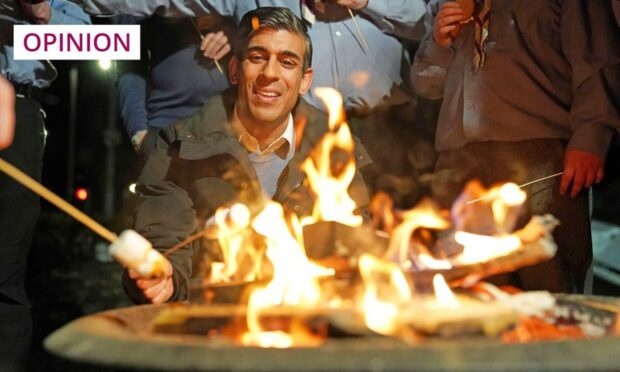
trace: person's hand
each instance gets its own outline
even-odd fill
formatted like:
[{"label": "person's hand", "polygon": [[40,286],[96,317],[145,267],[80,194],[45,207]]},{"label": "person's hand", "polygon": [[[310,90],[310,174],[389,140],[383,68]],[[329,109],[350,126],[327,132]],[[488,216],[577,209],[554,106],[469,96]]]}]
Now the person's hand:
[{"label": "person's hand", "polygon": [[31,20],[33,24],[48,24],[51,18],[51,9],[49,1],[36,1],[20,0],[21,9],[25,16]]},{"label": "person's hand", "polygon": [[605,159],[599,156],[591,154],[587,152],[579,150],[567,150],[564,157],[564,170],[561,181],[560,192],[563,196],[569,190],[569,186],[572,181],[572,188],[570,192],[571,197],[575,198],[583,188],[589,188],[595,183],[600,183],[604,176],[604,169]]},{"label": "person's hand", "polygon": [[368,0],[335,0],[336,3],[341,6],[349,8],[355,10],[359,10],[363,9],[367,6],[368,2]]},{"label": "person's hand", "polygon": [[433,32],[433,37],[436,43],[444,47],[449,47],[457,36],[461,28],[461,21],[463,21],[463,11],[457,2],[450,1],[443,4],[434,21]]},{"label": "person's hand", "polygon": [[201,43],[200,49],[202,50],[204,56],[216,60],[223,58],[226,54],[230,52],[231,48],[228,38],[222,30],[217,32],[213,32],[206,34]]},{"label": "person's hand", "polygon": [[135,151],[139,154],[144,138],[147,133],[146,129],[136,132],[131,138],[131,143],[133,146]]},{"label": "person's hand", "polygon": [[15,127],[15,93],[12,84],[0,75],[0,150],[1,150],[11,145],[13,139]]},{"label": "person's hand", "polygon": [[169,299],[170,299],[174,292],[173,279],[172,275],[173,271],[172,267],[168,261],[161,276],[156,278],[149,279],[141,278],[137,272],[133,270],[129,269],[129,277],[135,281],[136,285],[142,292],[145,298],[154,304],[163,304]]}]

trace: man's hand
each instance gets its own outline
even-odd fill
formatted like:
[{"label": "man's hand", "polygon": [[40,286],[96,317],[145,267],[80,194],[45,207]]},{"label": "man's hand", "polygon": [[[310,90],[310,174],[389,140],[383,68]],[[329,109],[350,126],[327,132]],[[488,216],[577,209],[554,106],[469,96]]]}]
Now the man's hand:
[{"label": "man's hand", "polygon": [[211,59],[218,60],[224,57],[231,49],[229,41],[226,35],[222,30],[217,32],[213,32],[206,34],[201,43],[200,49],[202,50],[204,56]]},{"label": "man's hand", "polygon": [[33,24],[48,24],[51,18],[51,9],[50,5],[48,1],[34,1],[20,0],[21,9],[25,16],[31,20]]},{"label": "man's hand", "polygon": [[444,47],[449,47],[457,36],[461,28],[461,21],[463,21],[463,11],[458,3],[451,1],[444,3],[435,18],[433,30],[433,37],[436,43]]},{"label": "man's hand", "polygon": [[355,10],[359,10],[363,9],[367,6],[368,2],[368,0],[335,0],[336,3],[341,6],[349,8]]},{"label": "man's hand", "polygon": [[13,140],[15,125],[15,94],[13,86],[10,82],[1,76],[0,77],[0,150],[10,146]]},{"label": "man's hand", "polygon": [[560,192],[563,196],[567,192],[572,181],[572,189],[570,193],[571,197],[575,198],[583,188],[589,188],[595,183],[600,183],[604,176],[604,169],[605,159],[587,152],[578,150],[567,150],[564,157],[564,170],[560,188]]},{"label": "man's hand", "polygon": [[148,279],[141,278],[137,272],[130,269],[129,274],[130,278],[134,280],[137,286],[142,292],[146,299],[147,299],[154,304],[161,304],[166,302],[172,296],[174,292],[173,279],[172,275],[173,271],[172,267],[168,261],[166,266],[164,269],[164,274],[158,278]]},{"label": "man's hand", "polygon": [[148,131],[145,129],[137,132],[131,138],[131,143],[133,146],[135,151],[139,154],[144,138],[146,135]]}]

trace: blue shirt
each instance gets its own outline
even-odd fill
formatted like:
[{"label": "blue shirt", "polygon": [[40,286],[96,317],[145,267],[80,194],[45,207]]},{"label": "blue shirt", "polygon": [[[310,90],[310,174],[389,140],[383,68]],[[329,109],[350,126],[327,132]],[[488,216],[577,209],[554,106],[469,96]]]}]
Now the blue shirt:
[{"label": "blue shirt", "polygon": [[[151,128],[162,128],[196,113],[206,101],[229,87],[227,77],[219,72],[211,61],[202,57],[199,49],[200,37],[190,18],[164,18],[154,15],[141,23],[143,53],[141,62],[118,62],[122,65],[133,67],[120,73],[118,85],[121,116],[128,134],[132,137],[139,131]],[[129,23],[129,19],[125,17],[124,22]],[[137,19],[132,17],[135,23]]]},{"label": "blue shirt", "polygon": [[[12,35],[2,34],[0,38],[1,43],[0,48],[0,73],[14,83],[21,84],[30,85],[41,88],[47,88],[56,77],[57,73],[54,67],[49,61],[25,60],[15,61],[13,58],[13,46],[4,40],[12,40]],[[50,0],[51,14],[49,24],[91,24],[90,17],[78,6],[70,2],[63,0]],[[12,33],[12,27],[7,28],[0,28]]]},{"label": "blue shirt", "polygon": [[[423,34],[423,25],[420,21],[425,13],[425,2],[421,0],[369,0],[367,7],[355,13],[356,20],[369,46],[369,50],[364,50],[359,35],[351,18],[347,16],[337,22],[325,22],[317,19],[309,28],[309,33],[313,43],[314,54],[312,64],[314,68],[314,76],[313,87],[328,86],[338,89],[343,95],[345,107],[361,112],[387,104],[398,104],[406,102],[409,98],[402,76],[403,67],[408,68],[406,51],[398,37],[406,39],[419,39]],[[84,6],[87,11],[94,14],[119,13],[147,16],[156,13],[164,16],[189,17],[208,15],[214,11],[223,16],[230,16],[238,23],[245,13],[258,7],[264,6],[289,7],[298,17],[303,18],[301,0],[192,0],[151,0],[147,1],[125,0],[74,0]],[[323,108],[321,103],[310,91],[304,98],[316,107]]]}]

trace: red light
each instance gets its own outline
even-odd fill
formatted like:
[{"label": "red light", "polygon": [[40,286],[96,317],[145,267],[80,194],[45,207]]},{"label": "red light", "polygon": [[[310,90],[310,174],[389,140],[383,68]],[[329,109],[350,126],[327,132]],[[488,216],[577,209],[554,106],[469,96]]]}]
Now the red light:
[{"label": "red light", "polygon": [[83,188],[79,188],[75,190],[75,197],[77,200],[84,201],[88,199],[88,193],[87,189]]}]

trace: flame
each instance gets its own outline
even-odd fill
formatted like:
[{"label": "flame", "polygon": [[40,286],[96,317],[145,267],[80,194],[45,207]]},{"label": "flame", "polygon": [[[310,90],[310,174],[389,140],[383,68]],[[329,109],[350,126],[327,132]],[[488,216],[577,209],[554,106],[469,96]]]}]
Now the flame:
[{"label": "flame", "polygon": [[366,324],[369,329],[382,334],[391,334],[398,329],[398,318],[400,306],[411,300],[411,288],[399,266],[391,262],[385,261],[368,254],[363,254],[359,260],[359,269],[364,283],[363,308]]},{"label": "flame", "polygon": [[[431,263],[432,257],[428,256],[421,260],[417,260],[420,255],[414,255],[413,258],[410,252],[410,242],[411,236],[417,228],[447,229],[451,223],[441,216],[438,206],[429,199],[425,199],[414,208],[402,213],[403,220],[394,230],[385,256],[389,259],[396,260],[401,266],[407,268],[412,265],[410,259],[416,259],[416,264],[424,265],[424,262]],[[445,266],[446,262],[439,265]]]},{"label": "flame", "polygon": [[433,278],[433,283],[435,294],[436,300],[439,305],[443,307],[450,308],[458,308],[460,305],[456,297],[447,284],[444,278],[441,274],[435,274]]},{"label": "flame", "polygon": [[[251,281],[255,280],[260,269],[262,255],[262,251],[258,250],[253,244],[249,244],[249,231],[250,213],[248,208],[242,204],[234,204],[230,208],[222,207],[217,209],[213,218],[215,234],[222,252],[222,256],[223,262],[212,262],[211,267],[209,282],[213,283],[230,282],[235,275],[239,276],[237,279],[241,281]],[[250,263],[250,267],[244,267],[240,268],[239,262],[247,258]]]},{"label": "flame", "polygon": [[[454,236],[455,241],[464,246],[462,253],[451,260],[455,264],[468,264],[488,261],[511,253],[521,248],[522,244],[520,239],[515,235],[511,234],[514,229],[527,195],[515,183],[508,183],[486,190],[478,181],[472,181],[464,188],[465,199],[463,199],[463,195],[456,200],[453,212],[457,221],[457,226],[468,231],[457,231]],[[469,204],[464,200],[472,197],[481,203]],[[488,203],[486,208],[481,208],[484,203]]]},{"label": "flame", "polygon": [[500,187],[498,192],[491,205],[497,231],[501,233],[507,233],[512,232],[520,211],[521,207],[525,201],[527,196],[525,192],[519,188],[519,186],[513,183],[506,183]]},{"label": "flame", "polygon": [[464,246],[463,252],[455,260],[464,264],[482,262],[506,255],[521,248],[521,241],[516,235],[507,235],[498,237],[475,234],[460,231],[455,233],[455,240],[460,244]]},{"label": "flame", "polygon": [[[320,221],[333,221],[352,226],[359,226],[362,222],[362,217],[354,214],[356,207],[355,203],[348,193],[348,189],[355,175],[354,142],[343,112],[342,98],[338,92],[331,88],[315,88],[314,93],[323,100],[329,113],[328,125],[329,129],[307,159],[302,163],[301,168],[306,174],[311,188],[316,195],[316,202],[311,216],[302,220],[303,225],[311,224]],[[334,165],[331,160],[332,153],[337,150],[347,155],[342,164],[337,164],[338,172],[334,173]]]},{"label": "flame", "polygon": [[[282,206],[274,202],[269,202],[263,210],[251,223],[254,230],[265,237],[267,245],[266,255],[272,264],[274,272],[272,280],[264,287],[255,289],[249,296],[247,321],[249,332],[242,336],[242,342],[246,345],[283,348],[292,346],[295,342],[294,335],[281,331],[270,331],[264,330],[260,322],[261,311],[265,309],[280,306],[291,306],[316,307],[321,302],[321,292],[318,281],[319,277],[333,275],[334,271],[315,264],[308,261],[303,246],[303,238],[298,240],[291,234],[284,218]],[[293,227],[297,230],[295,236],[301,237],[301,226],[298,221],[293,223]],[[294,215],[290,217],[295,219]]]},{"label": "flame", "polygon": [[445,260],[438,260],[431,256],[427,254],[420,254],[417,258],[419,263],[421,263],[425,268],[437,270],[446,270],[452,268],[452,264]]}]

